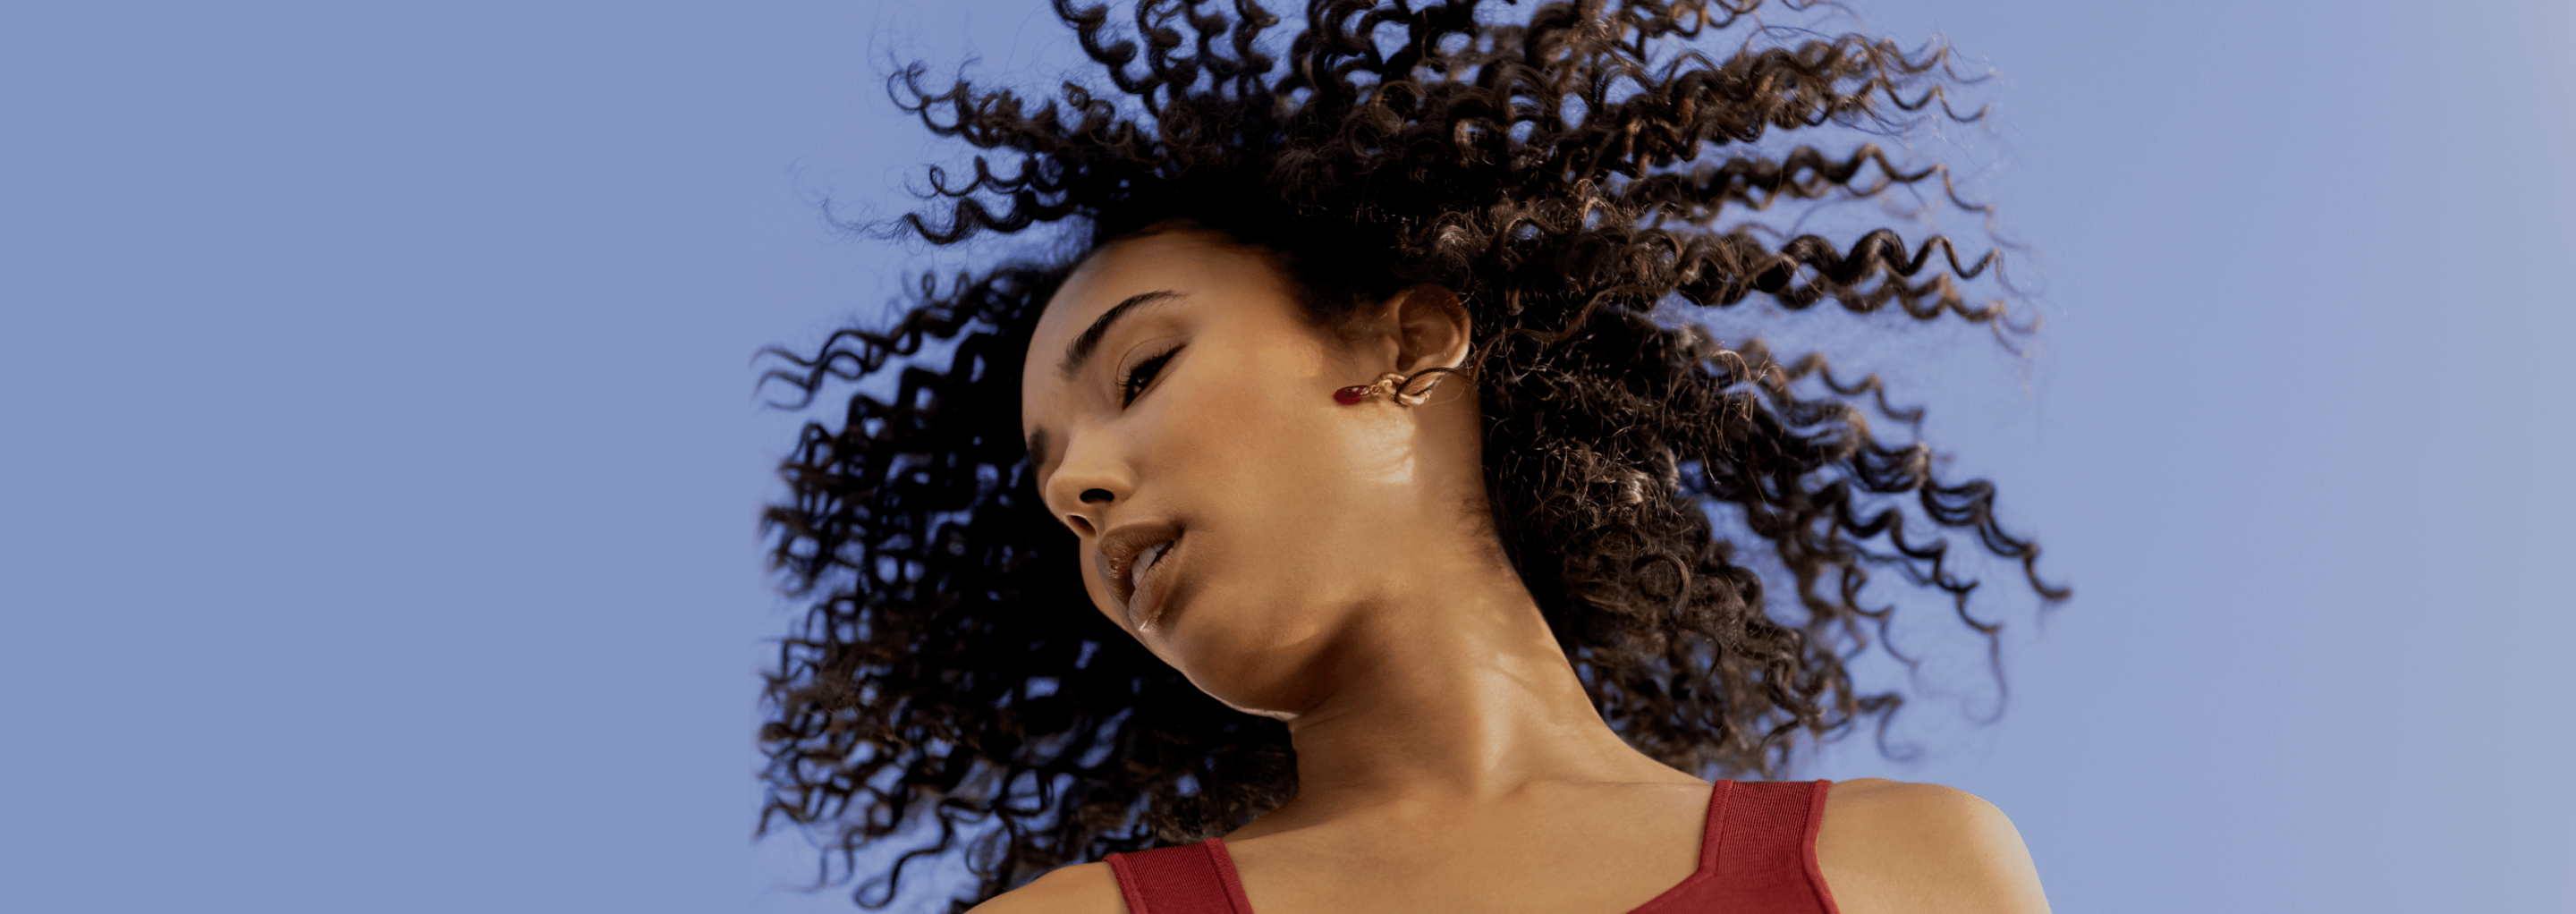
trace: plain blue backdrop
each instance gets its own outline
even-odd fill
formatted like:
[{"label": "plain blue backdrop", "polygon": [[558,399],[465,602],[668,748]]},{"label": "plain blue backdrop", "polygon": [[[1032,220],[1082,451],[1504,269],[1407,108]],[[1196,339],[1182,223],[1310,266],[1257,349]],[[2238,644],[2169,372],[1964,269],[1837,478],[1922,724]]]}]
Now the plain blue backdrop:
[{"label": "plain blue backdrop", "polygon": [[[877,315],[923,252],[834,231],[818,207],[895,207],[913,164],[944,153],[892,110],[877,81],[890,59],[981,54],[988,70],[1047,87],[1075,50],[1036,1],[830,3],[19,3],[0,11],[0,911],[811,911],[847,904],[790,890],[807,859],[793,839],[753,846],[755,671],[789,614],[761,572],[754,518],[793,425],[753,399],[751,353]],[[1845,745],[1811,773],[1945,781],[1993,799],[2021,825],[2059,911],[2576,912],[2576,674],[2570,674],[2576,295],[2576,73],[2562,65],[2576,6],[2553,0],[2443,3],[1855,1],[1869,28],[1910,39],[1940,33],[1997,71],[1996,166],[1985,173],[2050,320],[2031,363],[1940,378],[1933,433],[2005,489],[2007,510],[2081,593],[2043,625],[2012,614],[2010,711],[1994,726],[1968,725],[1986,698],[1920,703],[1913,765]]]}]

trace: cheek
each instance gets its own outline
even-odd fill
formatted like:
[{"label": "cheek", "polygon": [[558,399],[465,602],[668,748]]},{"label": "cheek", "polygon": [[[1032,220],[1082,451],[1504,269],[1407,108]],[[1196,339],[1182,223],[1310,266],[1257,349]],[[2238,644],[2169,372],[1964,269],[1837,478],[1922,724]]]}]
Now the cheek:
[{"label": "cheek", "polygon": [[1406,531],[1416,529],[1416,459],[1411,418],[1388,403],[1336,404],[1331,393],[1348,382],[1320,354],[1291,351],[1240,353],[1232,369],[1171,402],[1159,451],[1169,461],[1153,475],[1176,486],[1176,504],[1208,533],[1193,561],[1204,574],[1191,604],[1197,619],[1170,633],[1178,641],[1156,649],[1188,658],[1192,666],[1295,664],[1293,646],[1314,641],[1339,625],[1334,609],[1367,598],[1378,570],[1402,552]]},{"label": "cheek", "polygon": [[1278,350],[1239,353],[1236,367],[1192,393],[1185,415],[1173,416],[1171,453],[1186,454],[1193,498],[1207,512],[1275,528],[1283,521],[1336,514],[1339,503],[1359,491],[1408,478],[1409,466],[1390,429],[1366,420],[1383,404],[1339,405],[1331,397],[1342,380],[1332,375],[1321,353],[1280,346]]},{"label": "cheek", "polygon": [[1353,405],[1336,404],[1331,394],[1348,380],[1331,371],[1322,355],[1282,355],[1252,357],[1250,365],[1191,404],[1196,414],[1179,424],[1190,429],[1178,445],[1192,454],[1193,475],[1204,474],[1195,496],[1221,502],[1206,506],[1213,512],[1259,525],[1265,537],[1307,543],[1373,531],[1403,514],[1420,484],[1414,427],[1401,407],[1374,401]]}]

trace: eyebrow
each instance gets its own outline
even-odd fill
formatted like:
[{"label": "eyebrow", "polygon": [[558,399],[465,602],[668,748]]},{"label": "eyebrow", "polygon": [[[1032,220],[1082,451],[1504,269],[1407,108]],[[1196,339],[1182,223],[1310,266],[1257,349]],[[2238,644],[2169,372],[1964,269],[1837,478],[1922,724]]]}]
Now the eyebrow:
[{"label": "eyebrow", "polygon": [[1180,293],[1169,290],[1159,290],[1130,296],[1104,312],[1081,334],[1069,343],[1059,369],[1063,376],[1068,379],[1078,373],[1116,322],[1134,308],[1156,302],[1183,297]]},{"label": "eyebrow", "polygon": [[[1184,297],[1181,293],[1170,290],[1158,290],[1130,296],[1104,312],[1081,334],[1069,344],[1059,369],[1068,379],[1079,372],[1118,319],[1134,308],[1156,302]],[[1042,428],[1030,433],[1027,439],[1028,458],[1032,469],[1043,467],[1050,438]]]}]

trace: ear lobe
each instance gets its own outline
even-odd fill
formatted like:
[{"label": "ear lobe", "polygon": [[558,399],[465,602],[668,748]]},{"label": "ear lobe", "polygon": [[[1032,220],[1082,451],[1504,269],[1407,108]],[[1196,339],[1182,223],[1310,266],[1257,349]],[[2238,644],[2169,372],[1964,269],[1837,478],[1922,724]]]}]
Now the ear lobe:
[{"label": "ear lobe", "polygon": [[1472,339],[1472,321],[1462,302],[1451,290],[1434,285],[1412,287],[1397,294],[1388,304],[1394,324],[1398,372],[1409,374],[1433,367],[1456,368],[1465,362]]}]

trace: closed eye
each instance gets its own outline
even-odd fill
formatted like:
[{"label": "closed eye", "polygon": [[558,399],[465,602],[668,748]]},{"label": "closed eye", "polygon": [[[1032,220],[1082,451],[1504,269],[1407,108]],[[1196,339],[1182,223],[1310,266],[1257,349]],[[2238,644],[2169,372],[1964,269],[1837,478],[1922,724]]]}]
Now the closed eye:
[{"label": "closed eye", "polygon": [[1133,403],[1151,384],[1168,362],[1176,355],[1181,347],[1177,346],[1158,355],[1142,360],[1129,369],[1119,383],[1122,407]]}]

